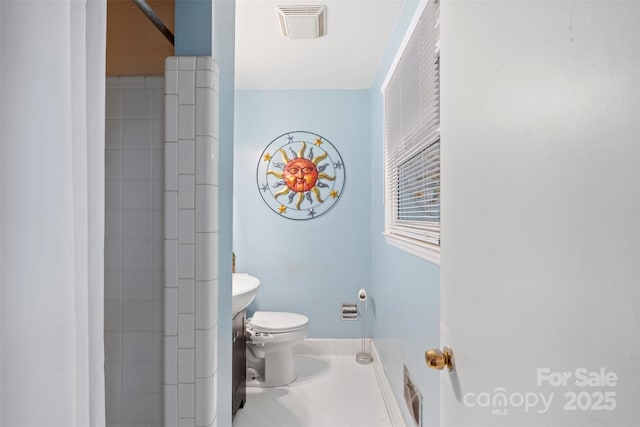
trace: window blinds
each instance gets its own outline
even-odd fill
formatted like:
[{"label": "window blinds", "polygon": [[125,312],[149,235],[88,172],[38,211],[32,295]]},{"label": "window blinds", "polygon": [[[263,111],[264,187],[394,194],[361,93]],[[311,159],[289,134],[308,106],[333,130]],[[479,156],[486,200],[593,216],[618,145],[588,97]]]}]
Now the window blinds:
[{"label": "window blinds", "polygon": [[439,2],[429,1],[385,89],[385,160],[386,196],[389,209],[387,215],[387,233],[436,246],[440,244],[440,114],[439,89]]}]

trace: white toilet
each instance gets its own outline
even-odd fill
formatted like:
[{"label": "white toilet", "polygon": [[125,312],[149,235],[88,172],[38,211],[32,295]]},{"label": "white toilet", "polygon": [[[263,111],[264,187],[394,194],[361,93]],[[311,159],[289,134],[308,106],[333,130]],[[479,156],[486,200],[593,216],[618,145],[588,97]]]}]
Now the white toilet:
[{"label": "white toilet", "polygon": [[260,387],[273,387],[286,385],[292,383],[296,378],[293,356],[293,347],[304,340],[308,334],[308,327],[309,319],[305,316],[297,313],[256,311],[247,323],[247,386]]}]

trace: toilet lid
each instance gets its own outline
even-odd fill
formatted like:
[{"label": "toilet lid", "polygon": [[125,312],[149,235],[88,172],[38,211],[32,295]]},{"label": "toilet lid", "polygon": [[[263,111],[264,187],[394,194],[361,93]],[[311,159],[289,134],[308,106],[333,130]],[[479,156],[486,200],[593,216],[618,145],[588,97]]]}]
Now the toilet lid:
[{"label": "toilet lid", "polygon": [[295,331],[303,328],[307,326],[309,319],[305,316],[297,313],[281,312],[265,312],[257,311],[250,320],[248,326],[258,331],[271,332],[282,332]]}]

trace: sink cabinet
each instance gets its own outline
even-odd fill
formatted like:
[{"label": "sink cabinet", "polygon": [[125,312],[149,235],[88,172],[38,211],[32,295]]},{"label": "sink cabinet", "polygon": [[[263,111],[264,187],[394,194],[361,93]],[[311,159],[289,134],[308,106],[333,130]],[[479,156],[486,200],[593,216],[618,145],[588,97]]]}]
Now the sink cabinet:
[{"label": "sink cabinet", "polygon": [[246,311],[242,310],[234,316],[232,323],[232,337],[233,341],[232,346],[232,418],[239,409],[244,407],[246,400],[246,342],[245,331]]}]

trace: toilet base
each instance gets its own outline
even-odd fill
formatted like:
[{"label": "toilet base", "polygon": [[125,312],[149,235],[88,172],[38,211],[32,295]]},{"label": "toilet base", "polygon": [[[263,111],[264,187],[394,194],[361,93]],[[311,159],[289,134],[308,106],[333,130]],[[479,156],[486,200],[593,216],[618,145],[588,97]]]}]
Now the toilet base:
[{"label": "toilet base", "polygon": [[264,358],[256,356],[255,352],[251,351],[247,355],[247,374],[246,385],[249,387],[275,387],[287,385],[295,381],[296,377],[293,355],[293,349],[289,347],[281,350],[271,351],[264,352]]}]

